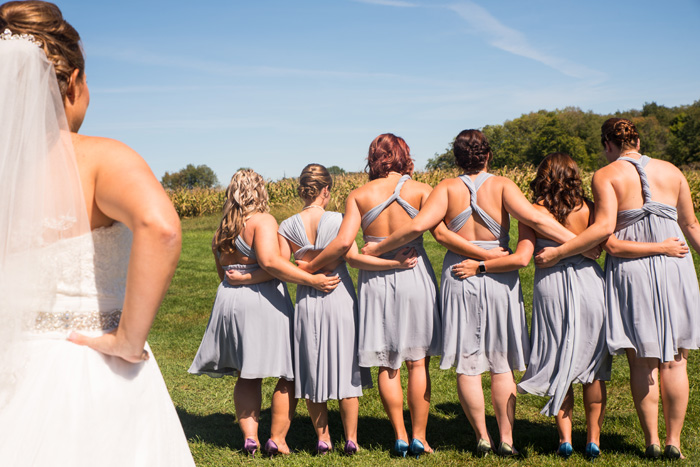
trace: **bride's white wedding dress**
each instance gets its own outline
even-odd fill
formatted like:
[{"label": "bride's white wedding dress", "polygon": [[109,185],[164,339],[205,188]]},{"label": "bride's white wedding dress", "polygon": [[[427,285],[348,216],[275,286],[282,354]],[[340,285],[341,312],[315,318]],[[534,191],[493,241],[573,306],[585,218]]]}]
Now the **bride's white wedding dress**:
[{"label": "bride's white wedding dress", "polygon": [[9,403],[0,409],[0,466],[123,466],[194,466],[184,433],[155,359],[136,364],[130,364],[118,358],[103,355],[87,347],[82,347],[65,340],[71,329],[94,337],[115,326],[123,303],[132,233],[122,224],[117,223],[110,227],[98,229],[89,234],[59,242],[46,249],[46,262],[36,266],[56,268],[58,283],[54,302],[49,309],[27,320],[25,328],[28,337],[22,344],[23,371],[14,388]]}]

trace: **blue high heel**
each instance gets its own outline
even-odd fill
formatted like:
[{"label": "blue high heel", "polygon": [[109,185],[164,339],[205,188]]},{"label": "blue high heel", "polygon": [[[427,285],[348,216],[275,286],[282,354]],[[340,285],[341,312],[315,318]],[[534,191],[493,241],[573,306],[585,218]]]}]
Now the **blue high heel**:
[{"label": "blue high heel", "polygon": [[413,456],[417,459],[425,452],[425,448],[423,444],[419,439],[413,438],[408,449],[408,453]]},{"label": "blue high heel", "polygon": [[565,459],[567,459],[572,455],[573,451],[573,447],[570,442],[565,442],[560,444],[557,450],[557,455]]},{"label": "blue high heel", "polygon": [[408,443],[407,442],[400,439],[396,441],[392,451],[392,454],[397,457],[406,457],[409,447]]},{"label": "blue high heel", "polygon": [[587,444],[585,448],[585,455],[591,460],[595,460],[600,454],[600,450],[599,446],[595,443],[591,442],[587,443]]}]

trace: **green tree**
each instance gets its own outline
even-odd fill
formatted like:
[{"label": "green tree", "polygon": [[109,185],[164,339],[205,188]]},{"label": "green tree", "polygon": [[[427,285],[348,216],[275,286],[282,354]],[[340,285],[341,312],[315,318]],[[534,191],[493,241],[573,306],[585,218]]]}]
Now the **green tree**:
[{"label": "green tree", "polygon": [[338,166],[334,165],[327,168],[328,172],[332,175],[342,175],[346,174],[346,171]]},{"label": "green tree", "polygon": [[165,188],[170,189],[184,188],[191,189],[196,187],[201,188],[211,188],[217,186],[219,182],[213,170],[205,165],[199,165],[195,167],[193,164],[188,164],[185,168],[173,173],[166,172],[161,179],[161,183]]}]

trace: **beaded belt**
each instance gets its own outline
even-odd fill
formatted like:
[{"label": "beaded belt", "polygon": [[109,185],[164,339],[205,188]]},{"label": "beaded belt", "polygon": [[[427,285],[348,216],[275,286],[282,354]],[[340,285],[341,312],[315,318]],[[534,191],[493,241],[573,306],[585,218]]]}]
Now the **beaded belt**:
[{"label": "beaded belt", "polygon": [[119,323],[121,315],[121,310],[118,309],[110,311],[101,311],[79,312],[70,311],[60,312],[40,312],[34,313],[27,323],[28,330],[36,332],[47,332],[73,330],[82,331],[108,330],[116,328]]}]

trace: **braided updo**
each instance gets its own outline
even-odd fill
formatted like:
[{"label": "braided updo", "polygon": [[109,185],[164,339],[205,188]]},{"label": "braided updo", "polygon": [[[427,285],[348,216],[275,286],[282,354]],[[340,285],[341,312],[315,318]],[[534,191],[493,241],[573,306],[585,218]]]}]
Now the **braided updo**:
[{"label": "braided updo", "polygon": [[608,141],[623,150],[636,148],[637,143],[639,139],[639,135],[636,128],[632,122],[626,119],[620,118],[610,118],[604,122],[601,131],[601,141],[603,145]]},{"label": "braided updo", "polygon": [[455,139],[453,146],[453,151],[456,163],[468,175],[475,174],[485,169],[491,157],[491,149],[488,141],[485,135],[479,130],[470,129],[461,131]]},{"label": "braided updo", "polygon": [[55,4],[42,1],[12,1],[0,5],[0,32],[7,28],[14,34],[31,34],[38,40],[42,42],[42,48],[55,69],[61,95],[65,97],[72,73],[75,69],[79,70],[79,78],[84,77],[85,61],[78,32],[64,19],[60,10]]},{"label": "braided updo", "polygon": [[299,178],[299,185],[297,189],[299,196],[306,201],[312,201],[318,197],[322,190],[326,187],[330,190],[333,184],[333,180],[328,171],[323,165],[311,163],[307,165],[302,171]]}]

